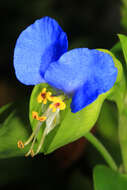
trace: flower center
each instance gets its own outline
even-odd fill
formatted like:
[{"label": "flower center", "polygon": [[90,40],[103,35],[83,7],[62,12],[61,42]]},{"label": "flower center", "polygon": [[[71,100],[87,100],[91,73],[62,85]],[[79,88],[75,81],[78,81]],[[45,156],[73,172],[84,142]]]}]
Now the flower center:
[{"label": "flower center", "polygon": [[47,88],[43,88],[39,95],[38,94],[37,101],[38,103],[42,103],[43,101],[43,104],[47,104],[47,102],[49,99],[52,93],[51,92],[47,92],[46,89]]},{"label": "flower center", "polygon": [[55,103],[54,105],[56,108],[60,106],[60,105],[59,101],[58,103]]},{"label": "flower center", "polygon": [[49,105],[51,106],[49,106],[52,110],[52,112],[56,112],[57,109],[62,110],[64,110],[66,108],[66,104],[62,101],[60,97],[56,97],[52,98],[53,103]]},{"label": "flower center", "polygon": [[46,93],[41,93],[41,96],[44,100],[46,97]]}]

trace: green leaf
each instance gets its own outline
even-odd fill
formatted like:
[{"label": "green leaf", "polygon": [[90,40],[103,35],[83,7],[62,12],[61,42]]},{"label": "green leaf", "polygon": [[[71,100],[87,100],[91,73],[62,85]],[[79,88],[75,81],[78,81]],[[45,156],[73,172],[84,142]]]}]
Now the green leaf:
[{"label": "green leaf", "polygon": [[99,118],[97,122],[98,128],[98,132],[105,138],[109,141],[110,139],[110,141],[116,143],[114,144],[118,143],[118,113],[115,105],[111,104],[109,103],[111,102],[105,101],[103,105],[100,113]]},{"label": "green leaf", "polygon": [[94,183],[94,189],[97,190],[125,190],[127,187],[127,175],[119,174],[121,173],[116,172],[113,170],[105,166],[101,165],[97,165],[94,169],[93,173]]},{"label": "green leaf", "polygon": [[127,65],[127,36],[123,35],[124,34],[120,34],[118,35],[120,40],[123,51],[124,55],[124,57]]},{"label": "green leaf", "polygon": [[115,84],[113,88],[112,93],[108,96],[108,100],[113,101],[115,102],[120,113],[121,112],[122,112],[124,105],[124,103],[123,105],[125,95],[126,85],[124,75],[120,82]]},{"label": "green leaf", "polygon": [[[24,154],[28,148],[28,147],[24,149],[18,149],[17,144],[18,140],[22,140],[24,141],[29,137],[30,131],[29,123],[28,118],[28,106],[24,101],[17,104],[13,104],[13,109],[10,110],[10,113],[9,113],[7,118],[0,127],[0,158],[5,158],[19,156],[24,155]],[[8,108],[10,109],[10,105]],[[5,109],[5,111],[9,111],[7,110]],[[3,112],[4,114],[4,111]]]},{"label": "green leaf", "polygon": [[120,41],[116,43],[110,50],[111,53],[122,63],[123,69],[127,67],[125,67],[126,65],[125,64],[124,57],[121,44]]},{"label": "green leaf", "polygon": [[112,48],[110,51],[114,54],[119,53],[117,52],[121,51],[121,43],[119,42],[117,42]]},{"label": "green leaf", "polygon": [[116,106],[113,102],[105,101],[102,107],[97,123],[97,128],[96,133],[101,142],[102,142],[111,154],[112,156],[115,160],[118,166],[119,165],[120,165],[122,161],[121,157],[121,153],[119,141],[118,128],[118,119],[119,119],[118,115],[118,111]]}]

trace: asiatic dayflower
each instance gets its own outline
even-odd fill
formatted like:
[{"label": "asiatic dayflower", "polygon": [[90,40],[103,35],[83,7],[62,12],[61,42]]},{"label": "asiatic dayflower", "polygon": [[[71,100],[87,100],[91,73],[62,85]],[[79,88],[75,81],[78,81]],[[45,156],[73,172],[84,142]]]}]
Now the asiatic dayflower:
[{"label": "asiatic dayflower", "polygon": [[[61,91],[69,97],[72,97],[71,107],[71,111],[75,113],[79,111],[96,100],[99,95],[108,91],[111,89],[115,82],[117,77],[117,70],[114,64],[112,57],[107,53],[97,50],[91,50],[87,48],[79,48],[68,51],[68,42],[66,33],[64,32],[55,20],[49,17],[44,17],[36,21],[22,32],[17,40],[14,53],[14,66],[16,75],[20,82],[26,85],[35,85],[41,83],[47,83],[53,87]],[[37,98],[37,103],[41,103],[45,105],[49,102],[51,103],[41,117],[34,109],[32,114],[33,118],[39,121],[39,124],[26,143],[18,142],[18,147],[23,147],[33,140],[30,150],[27,155],[34,155],[33,150],[33,146],[35,141],[42,122],[46,122],[46,127],[39,146],[36,152],[36,154],[39,152],[43,143],[45,135],[49,133],[54,126],[59,123],[60,117],[59,110],[64,110],[66,106],[64,95],[53,95],[44,88],[40,93]]]}]

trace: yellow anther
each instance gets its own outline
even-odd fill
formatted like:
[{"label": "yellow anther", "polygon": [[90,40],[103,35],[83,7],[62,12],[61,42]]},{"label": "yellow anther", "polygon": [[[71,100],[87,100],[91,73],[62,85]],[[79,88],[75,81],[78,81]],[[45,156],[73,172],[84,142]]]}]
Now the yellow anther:
[{"label": "yellow anther", "polygon": [[47,118],[46,116],[40,116],[42,117],[38,117],[38,120],[41,122],[45,121]]},{"label": "yellow anther", "polygon": [[66,104],[59,98],[58,97],[54,97],[53,102],[50,106],[50,107],[52,110],[52,112],[54,112],[58,109],[63,110],[66,108]]},{"label": "yellow anther", "polygon": [[40,116],[39,118],[38,113],[38,112],[33,111],[32,113],[32,117],[37,120],[42,122],[46,120],[48,118],[45,116]]},{"label": "yellow anther", "polygon": [[40,94],[38,95],[37,100],[38,103],[42,103],[43,101],[43,104],[47,104],[47,100],[51,101],[50,100],[50,97],[52,93],[50,92],[46,92],[46,88],[43,88]]},{"label": "yellow anther", "polygon": [[17,144],[18,146],[18,148],[23,149],[24,147],[24,145],[22,141],[20,139]]},{"label": "yellow anther", "polygon": [[33,111],[32,114],[32,118],[36,119],[37,121],[38,119],[38,112]]}]

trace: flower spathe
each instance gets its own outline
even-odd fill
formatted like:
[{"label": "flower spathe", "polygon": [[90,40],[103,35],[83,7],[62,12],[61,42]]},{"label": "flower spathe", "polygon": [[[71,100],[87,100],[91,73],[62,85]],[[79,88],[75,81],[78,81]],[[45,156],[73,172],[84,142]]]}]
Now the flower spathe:
[{"label": "flower spathe", "polygon": [[109,54],[102,52],[98,50],[92,50],[85,48],[79,48],[71,50],[67,52],[68,45],[67,36],[65,32],[61,28],[55,20],[49,17],[44,17],[36,21],[22,32],[19,37],[16,44],[14,54],[14,64],[15,72],[17,77],[23,84],[30,85],[35,85],[39,83],[47,82],[52,86],[61,90],[67,94],[71,94],[72,96],[71,110],[75,113],[75,112],[79,111],[94,101],[101,94],[109,90],[114,84],[116,80],[117,76],[117,70],[114,65],[113,59]]}]

